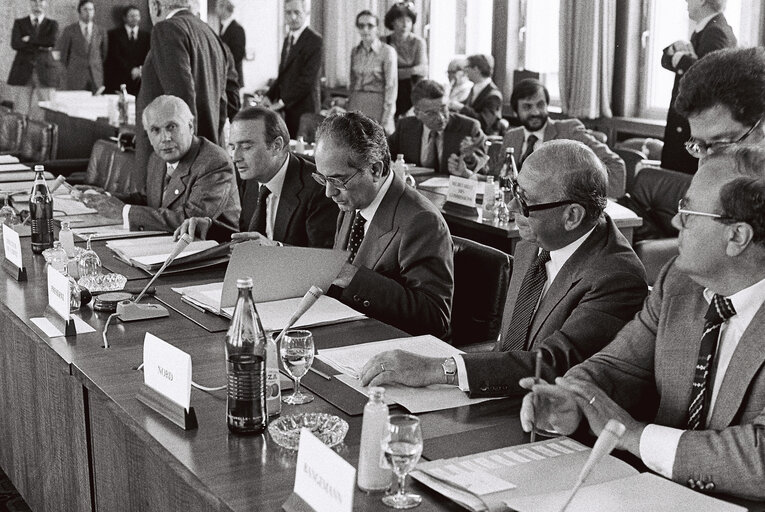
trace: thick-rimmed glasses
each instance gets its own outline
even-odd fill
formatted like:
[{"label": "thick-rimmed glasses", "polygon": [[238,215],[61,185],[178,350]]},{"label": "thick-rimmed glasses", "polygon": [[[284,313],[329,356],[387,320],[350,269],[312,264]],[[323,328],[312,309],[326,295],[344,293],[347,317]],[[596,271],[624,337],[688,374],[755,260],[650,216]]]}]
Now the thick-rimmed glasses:
[{"label": "thick-rimmed glasses", "polygon": [[335,188],[341,191],[346,191],[349,183],[359,174],[363,172],[362,168],[356,170],[358,171],[348,178],[344,180],[338,178],[332,177],[327,177],[315,171],[311,174],[314,180],[318,183],[323,187],[324,187],[329,183]]},{"label": "thick-rimmed glasses", "polygon": [[520,213],[525,217],[529,217],[530,212],[550,209],[565,205],[574,204],[579,204],[575,201],[571,200],[564,200],[552,202],[529,205],[526,202],[521,196],[520,189],[516,178],[512,178],[510,181],[511,190],[514,198],[519,205],[521,209]]},{"label": "thick-rimmed glasses", "polygon": [[760,118],[749,130],[736,140],[730,141],[720,141],[706,142],[695,139],[693,137],[685,143],[685,148],[690,155],[696,158],[702,158],[722,149],[726,147],[744,142],[755,130],[762,123],[762,118]]},{"label": "thick-rimmed glasses", "polygon": [[444,104],[437,109],[431,110],[420,110],[416,108],[414,110],[415,115],[430,119],[438,117],[446,117],[448,113],[448,106]]},{"label": "thick-rimmed glasses", "polygon": [[677,211],[682,229],[685,229],[688,216],[701,216],[710,218],[715,221],[723,223],[734,221],[735,219],[718,214],[696,211],[685,208],[687,205],[687,200],[684,198],[678,202],[678,207]]}]

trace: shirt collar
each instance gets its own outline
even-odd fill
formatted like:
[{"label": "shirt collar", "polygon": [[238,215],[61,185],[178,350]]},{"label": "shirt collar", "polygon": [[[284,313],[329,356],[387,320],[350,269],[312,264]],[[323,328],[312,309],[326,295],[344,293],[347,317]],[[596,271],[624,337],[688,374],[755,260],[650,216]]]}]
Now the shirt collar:
[{"label": "shirt collar", "polygon": [[233,16],[231,16],[225,20],[221,20],[220,23],[221,26],[220,31],[221,34],[225,32],[229,26],[234,20]]},{"label": "shirt collar", "polygon": [[486,77],[486,78],[478,82],[473,85],[473,97],[474,99],[488,86],[491,81],[491,77]]},{"label": "shirt collar", "polygon": [[83,21],[78,21],[80,28],[83,29],[86,27],[91,28],[91,30],[93,26],[93,22],[92,21],[87,23],[81,22]]},{"label": "shirt collar", "polygon": [[390,168],[389,173],[380,189],[379,190],[374,200],[366,207],[358,211],[367,221],[366,226],[371,222],[384,197],[392,184],[393,178],[393,170]]},{"label": "shirt collar", "polygon": [[719,14],[721,13],[717,12],[716,12],[704,18],[697,23],[695,25],[693,28],[693,32],[699,32],[704,29],[709,22],[710,21]]},{"label": "shirt collar", "polygon": [[290,31],[288,35],[294,36],[293,37],[293,44],[295,44],[299,39],[305,29],[308,25],[308,23],[304,23],[299,29],[294,31]]},{"label": "shirt collar", "polygon": [[169,19],[179,12],[185,10],[190,10],[187,8],[179,8],[171,10],[165,18],[165,19]]},{"label": "shirt collar", "polygon": [[579,238],[562,248],[550,251],[550,263],[555,268],[553,273],[557,275],[558,272],[568,260],[593,232],[596,226],[592,228]]},{"label": "shirt collar", "polygon": [[[370,47],[371,51],[377,54],[381,51],[382,47],[382,43],[379,38],[375,38],[372,42]],[[363,44],[363,42],[360,42],[358,46],[361,50],[366,50],[366,49]]]},{"label": "shirt collar", "polygon": [[173,174],[179,164],[179,161],[173,163],[167,162],[166,163],[166,172],[170,177]]},{"label": "shirt collar", "polygon": [[[744,325],[748,325],[765,301],[765,279],[760,281],[727,297],[731,301],[736,312],[736,319]],[[705,287],[703,294],[706,301],[711,303],[713,297],[715,292]]]},{"label": "shirt collar", "polygon": [[280,168],[277,172],[265,185],[271,192],[272,195],[279,197],[282,191],[287,169],[289,162],[289,156],[286,157],[284,162]]},{"label": "shirt collar", "polygon": [[539,142],[544,142],[544,132],[546,128],[547,122],[538,130],[534,131],[529,131],[525,126],[523,127],[524,135],[524,141],[527,141],[529,136],[532,134],[536,136]]},{"label": "shirt collar", "polygon": [[29,19],[33,24],[36,17],[38,21],[38,24],[42,22],[45,17],[45,14],[42,14],[38,17],[37,18],[34,14],[30,14]]}]

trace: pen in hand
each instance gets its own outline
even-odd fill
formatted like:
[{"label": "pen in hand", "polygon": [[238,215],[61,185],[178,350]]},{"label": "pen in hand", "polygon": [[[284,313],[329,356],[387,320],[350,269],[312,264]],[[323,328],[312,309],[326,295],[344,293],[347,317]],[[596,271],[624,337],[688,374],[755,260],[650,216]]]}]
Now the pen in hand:
[{"label": "pen in hand", "polygon": [[[542,357],[542,353],[540,349],[535,352],[536,355],[535,360],[535,368],[534,383],[537,384],[541,381]],[[533,443],[536,441],[536,426],[532,425],[530,436],[530,442]],[[536,417],[536,410],[535,415]]]}]

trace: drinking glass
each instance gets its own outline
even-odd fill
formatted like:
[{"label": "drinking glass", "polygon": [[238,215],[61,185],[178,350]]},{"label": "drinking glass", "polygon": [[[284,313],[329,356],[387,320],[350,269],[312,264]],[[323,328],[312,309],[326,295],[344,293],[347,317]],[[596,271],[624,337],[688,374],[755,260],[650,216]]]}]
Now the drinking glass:
[{"label": "drinking glass", "polygon": [[[19,218],[11,204],[10,198],[8,194],[4,195],[3,205],[0,209],[0,224],[14,225],[20,222]],[[0,236],[2,233],[0,230]]]},{"label": "drinking glass", "polygon": [[284,403],[296,405],[308,403],[314,400],[314,396],[300,391],[300,380],[307,372],[313,362],[314,354],[314,342],[311,332],[306,330],[291,330],[286,332],[280,343],[280,355],[283,365],[294,381],[294,393],[291,395],[283,395],[282,400]]},{"label": "drinking glass", "polygon": [[386,506],[397,509],[408,509],[418,506],[422,500],[421,496],[411,493],[407,493],[405,489],[405,482],[407,474],[414,468],[420,458],[423,447],[423,442],[419,419],[415,416],[406,414],[397,414],[389,416],[385,434],[381,443],[386,462],[391,466],[398,479],[398,489],[396,493],[383,497],[382,501]]},{"label": "drinking glass", "polygon": [[77,262],[79,277],[81,278],[93,275],[100,275],[102,264],[98,255],[95,251],[92,250],[91,245],[92,234],[88,236],[86,248],[79,256]]}]

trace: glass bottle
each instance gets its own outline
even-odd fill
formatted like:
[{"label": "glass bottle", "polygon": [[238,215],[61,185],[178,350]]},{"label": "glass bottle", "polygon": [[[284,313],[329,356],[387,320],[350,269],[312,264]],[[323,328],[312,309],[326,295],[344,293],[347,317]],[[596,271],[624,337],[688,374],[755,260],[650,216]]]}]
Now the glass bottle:
[{"label": "glass bottle", "polygon": [[11,205],[9,195],[6,194],[4,197],[4,203],[0,210],[0,247],[2,247],[2,237],[3,239],[2,225],[6,225],[10,226],[18,224],[20,221],[14,209]]},{"label": "glass bottle", "polygon": [[59,272],[64,273],[67,269],[68,257],[60,241],[55,241],[52,247],[44,251],[43,256],[45,257],[47,264]]},{"label": "glass bottle", "polygon": [[66,253],[69,258],[73,258],[75,254],[74,234],[70,227],[70,223],[66,221],[62,221],[61,225],[61,229],[59,233],[59,240]]},{"label": "glass bottle", "polygon": [[266,382],[267,390],[266,401],[268,416],[271,417],[281,414],[281,391],[279,374],[279,351],[274,338],[278,334],[274,332],[274,336],[268,337],[267,342],[266,367]]},{"label": "glass bottle", "polygon": [[388,420],[388,407],[384,401],[384,387],[371,387],[369,391],[369,400],[364,408],[363,415],[357,478],[358,487],[364,491],[369,492],[386,490],[391,486],[392,472],[390,468],[385,468],[380,466],[382,454],[381,441],[385,433]]},{"label": "glass bottle", "polygon": [[47,185],[44,175],[44,167],[41,165],[34,165],[35,177],[32,190],[30,194],[29,207],[29,214],[31,218],[31,241],[32,251],[37,254],[41,253],[46,249],[52,247],[54,238],[53,233],[53,200]]},{"label": "glass bottle", "polygon": [[268,420],[266,404],[266,363],[267,353],[266,340],[260,320],[254,307],[252,296],[253,282],[251,278],[237,279],[238,297],[230,326],[226,336],[225,353],[227,368],[227,422],[229,431],[236,434],[260,434],[265,430]]},{"label": "glass bottle", "polygon": [[118,99],[118,121],[120,126],[128,125],[129,107],[129,102],[128,93],[126,89],[126,84],[120,84],[120,91]]},{"label": "glass bottle", "polygon": [[297,139],[295,149],[295,153],[301,154],[305,154],[306,148],[305,141],[303,136],[298,136]]},{"label": "glass bottle", "polygon": [[482,212],[482,220],[485,222],[493,222],[495,217],[495,210],[496,190],[493,176],[487,176],[485,186],[483,197]]},{"label": "glass bottle", "polygon": [[[70,275],[65,264],[60,272],[65,275],[69,281],[70,293],[70,311],[73,312],[78,310],[82,304],[82,299],[81,295],[82,289],[77,283],[75,279]],[[60,244],[60,241],[55,243]]]},{"label": "glass bottle", "polygon": [[101,273],[102,264],[99,255],[91,248],[92,234],[88,236],[86,248],[79,256],[77,260],[77,264],[79,276],[81,278],[93,275],[100,275]]},{"label": "glass bottle", "polygon": [[408,167],[405,162],[403,154],[397,154],[396,160],[393,164],[392,168],[395,174],[397,174],[404,182],[408,186],[412,188],[416,188],[416,182],[414,178],[408,170]]}]

